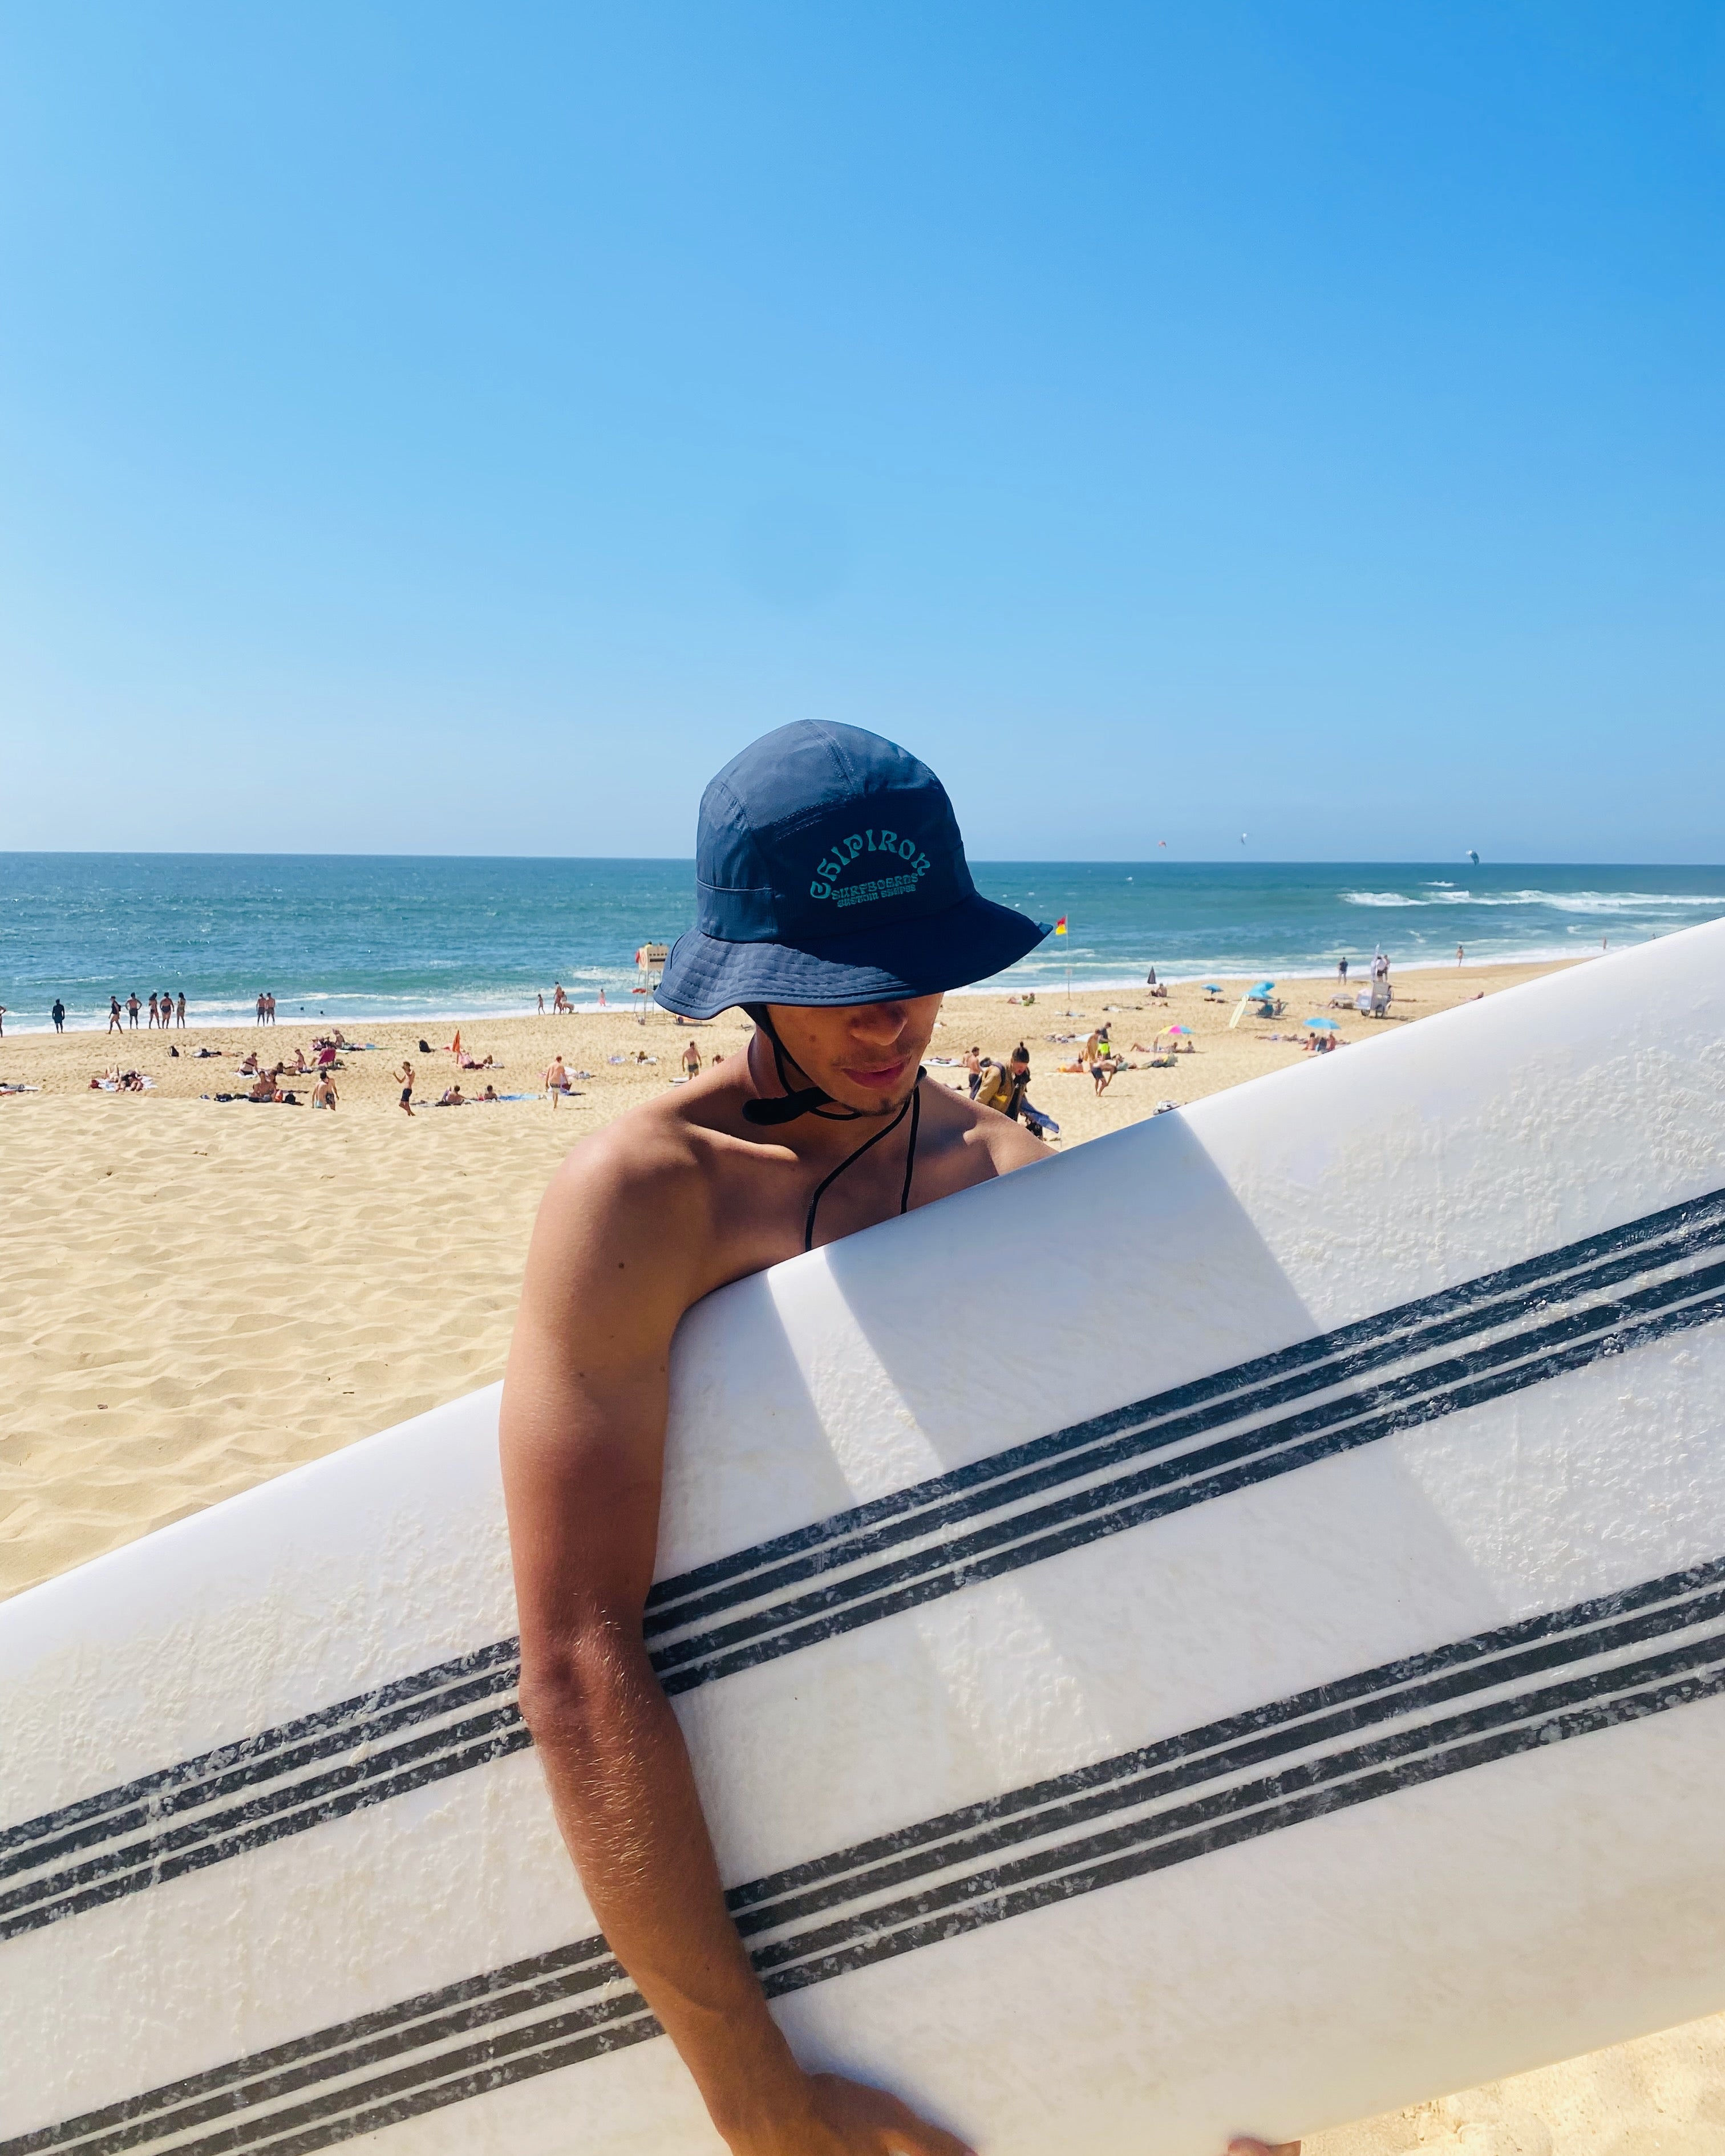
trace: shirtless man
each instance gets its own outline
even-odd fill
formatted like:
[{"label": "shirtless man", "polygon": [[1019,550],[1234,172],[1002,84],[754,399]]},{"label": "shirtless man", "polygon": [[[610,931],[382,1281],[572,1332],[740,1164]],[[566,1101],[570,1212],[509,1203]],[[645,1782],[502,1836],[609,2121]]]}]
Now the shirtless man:
[{"label": "shirtless man", "polygon": [[522,1639],[521,1697],[564,1837],[603,1934],[677,2047],[732,2156],[965,2156],[964,2144],[882,2090],[801,2068],[776,2025],[729,1914],[685,1743],[649,1663],[640,1624],[655,1559],[670,1338],[683,1312],[726,1281],[1046,1157],[1026,1130],[923,1078],[919,1066],[944,990],[998,973],[1049,931],[975,893],[945,791],[927,767],[880,737],[843,726],[799,721],[745,749],[706,789],[697,836],[697,926],[676,943],[656,995],[665,1008],[704,1019],[742,1004],[757,1021],[749,1051],[638,1107],[574,1147],[551,1184],[536,1226],[506,1381],[501,1438]]},{"label": "shirtless man", "polygon": [[542,1075],[542,1084],[550,1095],[554,1111],[559,1106],[561,1098],[572,1091],[572,1082],[562,1056],[558,1053]]},{"label": "shirtless man", "polygon": [[413,1065],[404,1057],[401,1067],[394,1075],[401,1087],[399,1104],[403,1111],[411,1117],[413,1114],[412,1099],[415,1075]]}]

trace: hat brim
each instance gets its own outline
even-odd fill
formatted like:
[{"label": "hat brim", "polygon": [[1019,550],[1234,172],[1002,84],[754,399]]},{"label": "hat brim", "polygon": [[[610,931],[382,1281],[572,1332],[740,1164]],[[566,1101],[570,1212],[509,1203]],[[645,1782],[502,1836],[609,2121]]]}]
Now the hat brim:
[{"label": "hat brim", "polygon": [[953,906],[924,918],[798,943],[727,942],[691,928],[675,943],[655,997],[662,1007],[688,1018],[709,1019],[730,1008],[754,1002],[814,1007],[865,1004],[942,993],[993,976],[1025,955],[1051,932],[1051,927],[973,892]]}]

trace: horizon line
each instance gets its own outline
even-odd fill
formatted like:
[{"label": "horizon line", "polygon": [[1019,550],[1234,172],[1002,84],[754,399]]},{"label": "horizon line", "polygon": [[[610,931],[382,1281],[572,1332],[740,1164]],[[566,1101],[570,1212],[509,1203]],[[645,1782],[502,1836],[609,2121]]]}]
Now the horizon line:
[{"label": "horizon line", "polygon": [[[1321,856],[1182,855],[1160,860],[1153,855],[978,855],[971,857],[971,865],[1114,867],[1147,867],[1245,865],[1267,867],[1457,867],[1473,870],[1522,868],[1725,870],[1725,861],[1495,857],[1477,861],[1433,855]],[[0,849],[0,861],[49,860],[245,860],[311,863],[342,861],[582,863],[650,864],[694,867],[692,855],[500,853],[319,852],[300,850],[88,849]]]}]

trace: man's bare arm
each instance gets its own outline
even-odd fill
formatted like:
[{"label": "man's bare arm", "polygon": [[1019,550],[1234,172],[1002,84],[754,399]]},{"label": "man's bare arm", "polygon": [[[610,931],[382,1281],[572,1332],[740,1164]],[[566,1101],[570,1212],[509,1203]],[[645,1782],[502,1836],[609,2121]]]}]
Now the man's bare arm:
[{"label": "man's bare arm", "polygon": [[675,1156],[630,1155],[608,1132],[583,1145],[552,1186],[536,1229],[506,1384],[501,1442],[522,1637],[521,1706],[540,1752],[560,1825],[603,1932],[689,2066],[720,2133],[739,2156],[966,2156],[961,2145],[880,2092],[801,2071],[774,2024],[729,1914],[679,1726],[651,1669],[640,1626],[656,1551],[670,1339],[679,1317],[706,1284],[690,1276],[685,1251],[711,1246],[704,1187]]}]

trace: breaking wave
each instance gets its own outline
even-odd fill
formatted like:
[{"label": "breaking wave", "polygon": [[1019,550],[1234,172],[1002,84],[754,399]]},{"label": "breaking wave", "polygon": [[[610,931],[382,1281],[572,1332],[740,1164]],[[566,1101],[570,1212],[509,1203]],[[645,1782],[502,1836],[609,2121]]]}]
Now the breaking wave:
[{"label": "breaking wave", "polygon": [[1391,891],[1348,891],[1339,894],[1343,903],[1362,907],[1394,908],[1463,906],[1497,908],[1542,906],[1560,912],[1599,914],[1654,911],[1685,911],[1712,907],[1725,910],[1725,895],[1594,891],[1551,892],[1534,890],[1476,894],[1454,887],[1426,886],[1423,896]]}]

